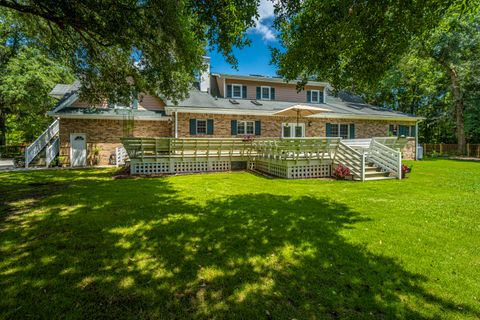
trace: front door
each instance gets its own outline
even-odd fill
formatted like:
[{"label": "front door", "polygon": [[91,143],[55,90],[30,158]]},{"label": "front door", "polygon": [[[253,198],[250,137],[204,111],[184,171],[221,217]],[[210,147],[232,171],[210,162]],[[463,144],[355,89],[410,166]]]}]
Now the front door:
[{"label": "front door", "polygon": [[84,134],[71,134],[70,139],[71,149],[70,154],[71,152],[71,166],[74,167],[82,166],[86,166],[87,153],[86,146],[86,135]]}]

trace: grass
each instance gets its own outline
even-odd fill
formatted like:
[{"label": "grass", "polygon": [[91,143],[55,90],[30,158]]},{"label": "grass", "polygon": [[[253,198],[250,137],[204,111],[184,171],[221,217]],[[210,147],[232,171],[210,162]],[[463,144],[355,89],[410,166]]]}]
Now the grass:
[{"label": "grass", "polygon": [[15,172],[0,174],[0,318],[10,319],[31,318],[164,318],[311,319],[336,318],[427,319],[431,318],[472,319],[480,317],[480,163],[441,160],[414,162],[413,173],[404,181],[391,180],[360,183],[344,181],[270,179],[242,172],[138,179],[113,180],[111,169]]}]

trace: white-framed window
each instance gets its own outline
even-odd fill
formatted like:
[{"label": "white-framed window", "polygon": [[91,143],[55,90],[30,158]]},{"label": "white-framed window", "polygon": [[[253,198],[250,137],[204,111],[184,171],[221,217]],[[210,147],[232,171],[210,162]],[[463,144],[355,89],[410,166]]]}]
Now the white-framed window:
[{"label": "white-framed window", "polygon": [[242,85],[238,84],[232,84],[232,98],[240,98],[240,100],[243,96],[243,90]]},{"label": "white-framed window", "polygon": [[331,124],[331,131],[330,136],[333,137],[340,137],[343,139],[349,139],[349,125],[347,124]]},{"label": "white-framed window", "polygon": [[196,122],[196,133],[199,134],[207,134],[207,120],[201,119],[197,119]]},{"label": "white-framed window", "polygon": [[319,103],[320,101],[320,94],[321,94],[319,90],[311,90],[311,102],[314,103]]},{"label": "white-framed window", "polygon": [[261,99],[264,100],[271,100],[271,87],[267,86],[262,86],[261,89]]},{"label": "white-framed window", "polygon": [[248,134],[251,135],[255,134],[255,125],[254,121],[238,121],[237,124],[237,134],[240,135]]},{"label": "white-framed window", "polygon": [[282,138],[301,137],[305,137],[305,124],[303,123],[282,123]]}]

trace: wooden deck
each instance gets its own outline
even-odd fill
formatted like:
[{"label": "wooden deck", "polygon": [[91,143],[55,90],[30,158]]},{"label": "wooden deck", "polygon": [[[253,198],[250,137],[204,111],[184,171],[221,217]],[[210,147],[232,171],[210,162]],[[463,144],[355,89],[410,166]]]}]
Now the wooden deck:
[{"label": "wooden deck", "polygon": [[237,168],[243,168],[254,169],[275,176],[292,179],[330,177],[334,168],[340,164],[349,167],[352,174],[352,178],[358,180],[367,180],[366,174],[372,173],[390,178],[390,172],[398,177],[398,152],[374,140],[370,142],[372,157],[368,158],[368,152],[359,151],[343,143],[340,138],[277,138],[249,140],[229,138],[122,138],[124,145],[130,159],[131,174],[170,174],[191,172],[228,171]]}]

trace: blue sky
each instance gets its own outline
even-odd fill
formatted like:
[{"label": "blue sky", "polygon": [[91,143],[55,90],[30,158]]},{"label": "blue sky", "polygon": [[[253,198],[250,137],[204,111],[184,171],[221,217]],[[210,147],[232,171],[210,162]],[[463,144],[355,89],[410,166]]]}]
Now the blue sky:
[{"label": "blue sky", "polygon": [[223,56],[215,51],[210,51],[211,63],[211,73],[242,74],[246,75],[251,74],[258,74],[272,76],[276,74],[275,67],[270,64],[271,56],[269,46],[276,47],[280,46],[277,38],[272,28],[272,24],[274,11],[272,2],[265,0],[261,0],[259,8],[259,18],[256,22],[256,27],[248,30],[247,35],[251,41],[251,45],[240,50],[235,48],[234,54],[238,61],[238,70],[233,69],[225,60]]}]

